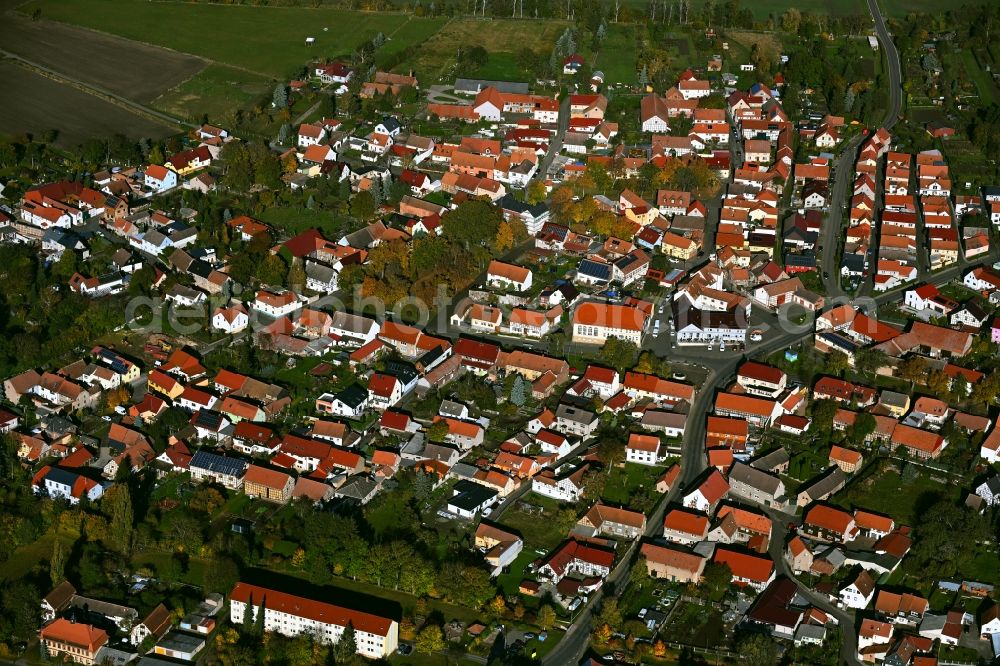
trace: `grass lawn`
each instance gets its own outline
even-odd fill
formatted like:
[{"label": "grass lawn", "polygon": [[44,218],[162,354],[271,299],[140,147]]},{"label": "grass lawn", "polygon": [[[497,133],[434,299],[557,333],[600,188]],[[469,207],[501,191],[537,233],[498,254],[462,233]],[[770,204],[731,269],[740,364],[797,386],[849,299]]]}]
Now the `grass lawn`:
[{"label": "grass lawn", "polygon": [[[535,550],[547,552],[564,540],[566,535],[555,528],[552,521],[558,511],[559,504],[554,500],[530,492],[524,498],[505,510],[500,521],[503,526],[511,529],[523,536],[525,552],[531,553],[536,556]],[[530,512],[525,509],[529,507],[541,507],[540,513],[536,510]]]},{"label": "grass lawn", "polygon": [[938,13],[941,9],[941,4],[932,0],[880,0],[879,4],[883,14],[894,16],[902,17],[914,12],[921,13]]},{"label": "grass lawn", "polygon": [[986,105],[990,104],[995,100],[996,88],[989,74],[980,67],[975,56],[972,51],[968,49],[961,51],[961,61],[970,78],[978,90],[980,96]]},{"label": "grass lawn", "polygon": [[[445,18],[416,19],[401,13],[374,13],[326,8],[296,7],[270,7],[172,2],[141,2],[137,0],[36,0],[20,7],[27,15],[39,8],[43,17],[91,28],[201,56],[219,62],[247,69],[266,76],[286,78],[311,60],[346,55],[379,32],[390,38],[391,48],[397,50],[426,41],[430,31],[444,24]],[[315,44],[308,47],[304,44],[306,36],[315,38]]]},{"label": "grass lawn", "polygon": [[508,572],[500,574],[497,578],[497,582],[504,592],[508,596],[517,594],[519,584],[525,577],[525,571],[527,567],[538,555],[532,550],[523,550],[510,566]]},{"label": "grass lawn", "polygon": [[788,476],[803,482],[813,478],[829,466],[828,458],[812,451],[803,451],[790,458]]},{"label": "grass lawn", "polygon": [[80,537],[79,533],[73,530],[60,529],[55,526],[37,540],[18,549],[4,562],[0,574],[0,580],[10,581],[25,577],[34,567],[39,566],[43,562],[48,562],[51,557],[56,537],[60,538],[67,550],[74,541]]},{"label": "grass lawn", "polygon": [[[160,551],[146,551],[132,556],[132,566],[136,568],[146,566],[152,568],[155,574],[163,570],[165,562],[172,557],[172,553]],[[187,569],[180,575],[179,582],[201,587],[204,582],[204,574],[207,564],[207,560],[191,557],[188,561]]]},{"label": "grass lawn", "polygon": [[605,75],[606,84],[620,83],[632,85],[637,83],[636,61],[637,57],[637,34],[638,26],[623,24],[611,24],[608,28],[606,39],[602,44],[593,64],[593,69],[602,71]]},{"label": "grass lawn", "polygon": [[628,506],[632,496],[655,485],[656,480],[663,472],[665,468],[642,465],[631,463],[625,463],[624,467],[616,467],[610,470],[601,499],[607,502]]},{"label": "grass lawn", "polygon": [[293,235],[314,227],[319,229],[326,234],[334,233],[340,230],[341,226],[336,222],[333,214],[327,211],[302,207],[276,206],[269,208],[261,213],[259,217],[266,222]]},{"label": "grass lawn", "polygon": [[874,474],[866,478],[855,481],[843,492],[837,495],[834,501],[845,508],[865,508],[889,515],[901,524],[914,526],[927,506],[933,503],[937,497],[944,496],[957,500],[959,489],[956,485],[944,485],[921,473],[911,481],[904,482],[898,473],[888,471]]},{"label": "grass lawn", "polygon": [[153,102],[154,106],[174,115],[189,119],[199,119],[203,113],[214,119],[223,117],[227,113],[239,108],[248,108],[259,99],[274,90],[270,80],[264,76],[225,65],[211,64],[203,70],[175,87],[165,92]]},{"label": "grass lawn", "polygon": [[447,80],[458,74],[455,67],[458,50],[463,47],[482,46],[489,54],[488,62],[481,68],[460,75],[478,78],[500,77],[523,81],[531,80],[531,75],[517,64],[517,56],[523,49],[531,49],[539,57],[548,57],[556,40],[568,24],[564,21],[546,20],[497,19],[486,21],[469,18],[454,19],[422,45],[413,65],[419,77],[429,83],[443,77]]}]

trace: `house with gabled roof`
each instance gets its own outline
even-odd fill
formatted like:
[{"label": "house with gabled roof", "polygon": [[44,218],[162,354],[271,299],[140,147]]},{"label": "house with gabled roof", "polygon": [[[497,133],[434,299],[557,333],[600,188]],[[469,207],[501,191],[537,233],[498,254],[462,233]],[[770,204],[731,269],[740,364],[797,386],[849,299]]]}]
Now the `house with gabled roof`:
[{"label": "house with gabled roof", "polygon": [[710,524],[708,516],[703,513],[687,509],[675,508],[667,511],[663,524],[663,538],[672,542],[684,544],[696,543],[705,539],[708,533]]},{"label": "house with gabled roof", "polygon": [[594,504],[591,508],[577,523],[577,532],[581,532],[588,536],[599,535],[630,539],[639,538],[644,532],[646,524],[646,517],[644,513],[606,505],[599,502]]},{"label": "house with gabled roof", "polygon": [[774,579],[775,575],[774,562],[768,557],[752,553],[730,546],[721,546],[716,548],[712,559],[713,563],[727,565],[731,571],[733,584],[742,587],[748,587],[761,593]]},{"label": "house with gabled roof", "polygon": [[685,507],[705,512],[711,512],[715,507],[729,492],[730,486],[723,475],[717,469],[711,469],[701,476],[688,490],[682,497],[682,502]]},{"label": "house with gabled roof", "polygon": [[853,580],[839,591],[840,605],[845,608],[858,609],[863,609],[867,607],[873,598],[875,591],[875,581],[866,569],[861,569]]},{"label": "house with gabled roof", "polygon": [[784,507],[786,504],[784,484],[779,477],[741,462],[735,462],[730,469],[728,482],[730,486],[729,494],[752,502],[766,506]]}]

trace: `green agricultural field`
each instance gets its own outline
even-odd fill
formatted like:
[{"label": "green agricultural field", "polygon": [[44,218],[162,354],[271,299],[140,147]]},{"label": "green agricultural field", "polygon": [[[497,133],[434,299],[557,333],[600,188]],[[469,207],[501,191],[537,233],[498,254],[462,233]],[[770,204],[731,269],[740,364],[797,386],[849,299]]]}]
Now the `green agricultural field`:
[{"label": "green agricultural field", "polygon": [[765,18],[771,15],[779,15],[793,6],[803,12],[824,13],[835,15],[846,15],[862,13],[868,13],[867,6],[864,0],[794,0],[760,0],[746,5],[750,7],[756,18]]},{"label": "green agricultural field", "polygon": [[[372,13],[324,8],[247,6],[170,2],[142,2],[138,0],[35,0],[19,7],[25,14],[40,9],[43,18],[74,24],[189,53],[271,77],[286,78],[311,60],[348,54],[379,31],[388,36],[392,51],[423,42],[445,23],[445,19],[418,19],[399,13]],[[311,46],[305,46],[305,37],[314,37],[317,42]]]},{"label": "green agricultural field", "polygon": [[899,17],[904,17],[911,13],[937,13],[941,11],[942,7],[941,3],[934,0],[879,0],[879,5],[884,15]]},{"label": "green agricultural field", "polygon": [[152,102],[154,106],[167,112],[183,118],[194,119],[200,118],[202,114],[207,114],[210,118],[217,119],[236,109],[248,107],[263,96],[269,95],[273,88],[271,82],[265,77],[243,70],[223,65],[212,64],[197,74],[164,93]]}]

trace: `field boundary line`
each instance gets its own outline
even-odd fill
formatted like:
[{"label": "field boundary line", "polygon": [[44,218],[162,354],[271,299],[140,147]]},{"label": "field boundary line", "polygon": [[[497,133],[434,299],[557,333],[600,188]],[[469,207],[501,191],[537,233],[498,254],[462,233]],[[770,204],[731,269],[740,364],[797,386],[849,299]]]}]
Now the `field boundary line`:
[{"label": "field boundary line", "polygon": [[159,123],[178,128],[192,128],[196,125],[151,108],[106,90],[86,84],[46,67],[40,65],[13,53],[0,48],[0,54],[10,61],[41,76],[68,86],[147,119]]},{"label": "field boundary line", "polygon": [[[149,47],[199,59],[207,64],[214,64],[229,67],[262,77],[270,81],[279,80],[276,76],[258,71],[239,65],[213,59],[205,56],[142,40],[137,40],[115,33],[57,19],[48,18],[43,15],[40,21],[53,23],[106,36],[127,42],[131,42]],[[169,4],[194,4],[192,3],[176,2],[172,0],[157,0]],[[23,4],[11,10],[23,15],[18,9],[31,1],[27,0]],[[243,6],[241,5],[223,5],[219,3],[208,3],[223,6]],[[261,7],[261,5],[253,5],[253,7]]]}]

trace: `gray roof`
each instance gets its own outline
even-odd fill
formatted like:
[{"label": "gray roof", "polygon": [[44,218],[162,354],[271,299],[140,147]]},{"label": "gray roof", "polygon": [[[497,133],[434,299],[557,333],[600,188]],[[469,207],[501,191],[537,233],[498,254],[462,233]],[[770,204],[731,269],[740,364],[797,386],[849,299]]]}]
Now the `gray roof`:
[{"label": "gray roof", "polygon": [[556,413],[557,419],[562,419],[580,423],[586,425],[591,423],[598,417],[594,413],[588,410],[582,409],[565,404],[559,404]]},{"label": "gray roof", "polygon": [[469,409],[463,404],[452,400],[444,399],[439,406],[439,415],[454,418],[461,418]]},{"label": "gray roof", "polygon": [[829,470],[816,480],[799,489],[799,494],[805,493],[812,499],[816,499],[827,496],[841,487],[846,483],[846,477],[843,471],[837,466],[833,466]]},{"label": "gray roof", "polygon": [[336,399],[355,410],[368,399],[368,392],[360,384],[354,383],[340,391],[335,395]]},{"label": "gray roof", "polygon": [[305,272],[308,278],[313,279],[324,284],[330,283],[337,274],[333,268],[324,264],[313,262],[307,262],[305,268]]},{"label": "gray roof", "polygon": [[767,471],[772,471],[779,466],[786,464],[790,461],[790,457],[786,449],[782,447],[762,455],[750,462],[751,467]]},{"label": "gray roof", "polygon": [[795,633],[795,639],[800,640],[804,638],[818,640],[824,640],[826,635],[826,627],[822,625],[804,624],[800,624]]},{"label": "gray roof", "polygon": [[640,425],[646,428],[683,428],[687,420],[687,415],[680,413],[661,410],[648,410],[643,413]]},{"label": "gray roof", "polygon": [[331,318],[333,328],[361,334],[367,334],[376,323],[375,320],[362,316],[341,311],[336,311]]},{"label": "gray roof", "polygon": [[781,482],[779,478],[762,470],[752,467],[741,462],[735,462],[730,471],[730,482],[739,482],[750,486],[773,496],[779,491]]}]

